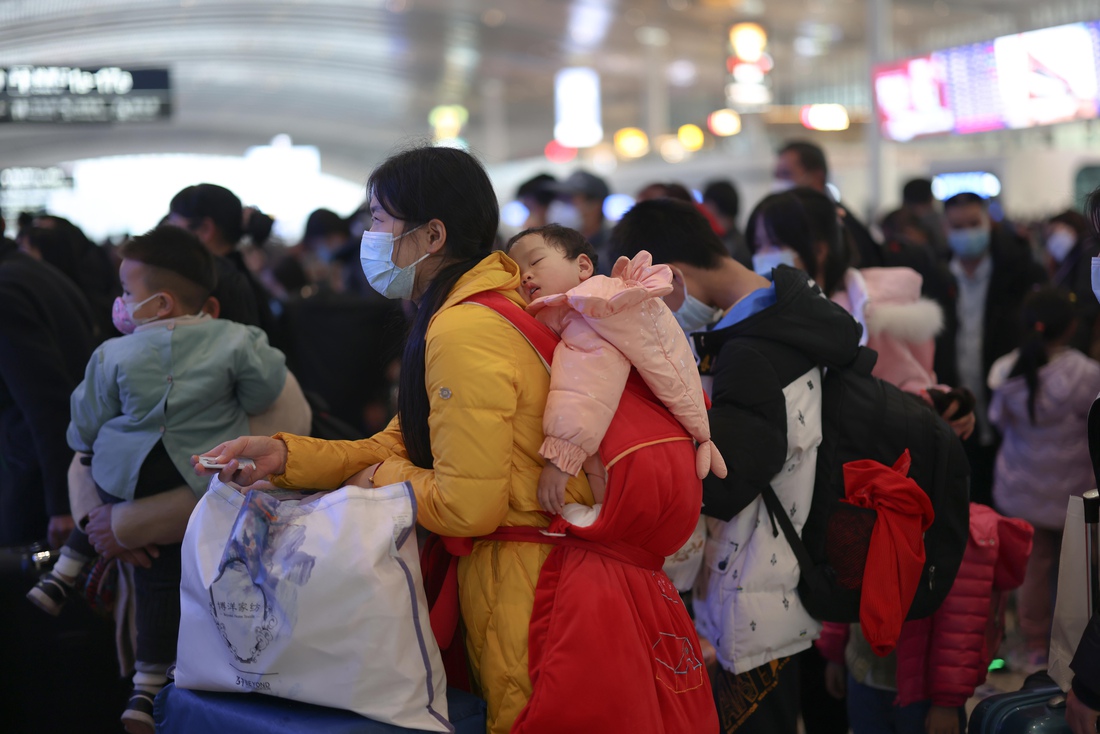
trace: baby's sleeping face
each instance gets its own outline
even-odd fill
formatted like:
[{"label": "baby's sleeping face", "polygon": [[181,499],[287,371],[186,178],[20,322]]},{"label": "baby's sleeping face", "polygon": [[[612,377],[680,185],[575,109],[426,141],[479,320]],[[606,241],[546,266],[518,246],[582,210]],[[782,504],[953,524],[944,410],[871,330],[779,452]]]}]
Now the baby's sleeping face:
[{"label": "baby's sleeping face", "polygon": [[564,249],[546,240],[541,234],[531,234],[523,237],[512,245],[507,254],[520,266],[521,276],[521,285],[519,292],[528,303],[540,297],[564,293],[579,285],[593,274],[592,262],[588,256],[582,254],[570,261]]}]

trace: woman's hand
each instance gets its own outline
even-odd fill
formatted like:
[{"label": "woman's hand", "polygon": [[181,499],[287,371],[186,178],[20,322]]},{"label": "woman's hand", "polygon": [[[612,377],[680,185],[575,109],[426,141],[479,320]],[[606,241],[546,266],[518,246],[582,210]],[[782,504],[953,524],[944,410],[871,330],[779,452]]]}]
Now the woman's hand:
[{"label": "woman's hand", "polygon": [[546,511],[552,514],[560,514],[564,506],[565,488],[570,475],[557,467],[553,463],[548,461],[541,472],[538,484],[538,498],[540,506]]},{"label": "woman's hand", "polygon": [[152,567],[150,558],[159,558],[159,550],[154,544],[140,549],[128,549],[121,545],[114,533],[111,523],[113,504],[105,504],[90,510],[85,529],[89,539],[98,554],[109,560],[114,558],[146,568]]},{"label": "woman's hand", "polygon": [[[218,463],[226,463],[225,469],[217,470],[204,468],[199,462],[199,456],[191,456],[191,464],[199,476],[209,476],[217,473],[222,482],[231,483],[246,487],[271,475],[284,474],[289,450],[283,440],[262,436],[245,436],[221,444],[201,455],[213,459]],[[255,464],[255,468],[240,465],[239,459],[252,459]]]}]

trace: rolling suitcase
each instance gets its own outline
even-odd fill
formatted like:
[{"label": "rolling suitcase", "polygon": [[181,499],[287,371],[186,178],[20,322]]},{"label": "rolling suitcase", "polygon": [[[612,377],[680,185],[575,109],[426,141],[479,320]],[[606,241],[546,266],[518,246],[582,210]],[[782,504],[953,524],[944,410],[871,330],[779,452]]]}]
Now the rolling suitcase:
[{"label": "rolling suitcase", "polygon": [[968,734],[1069,734],[1070,730],[1065,718],[1066,697],[1059,688],[1043,672],[1029,677],[1020,691],[996,695],[983,700],[974,710],[968,725]]}]

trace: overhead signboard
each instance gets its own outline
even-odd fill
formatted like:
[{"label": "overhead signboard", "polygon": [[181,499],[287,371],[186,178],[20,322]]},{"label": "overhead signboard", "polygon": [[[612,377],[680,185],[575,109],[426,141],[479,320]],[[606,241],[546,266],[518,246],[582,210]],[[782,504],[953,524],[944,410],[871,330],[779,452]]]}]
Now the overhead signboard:
[{"label": "overhead signboard", "polygon": [[876,67],[873,72],[876,107],[882,135],[897,142],[939,133],[969,133],[1022,128],[1100,117],[1100,21],[1072,24],[1000,37],[991,41],[955,47]]},{"label": "overhead signboard", "polygon": [[171,114],[171,89],[169,69],[126,69],[115,67],[88,69],[75,67],[18,65],[0,68],[0,123],[73,123],[146,122],[169,118]]},{"label": "overhead signboard", "polygon": [[58,191],[73,188],[73,178],[68,166],[25,167],[0,168],[0,214],[13,226],[20,212],[38,213],[46,210],[51,196]]}]

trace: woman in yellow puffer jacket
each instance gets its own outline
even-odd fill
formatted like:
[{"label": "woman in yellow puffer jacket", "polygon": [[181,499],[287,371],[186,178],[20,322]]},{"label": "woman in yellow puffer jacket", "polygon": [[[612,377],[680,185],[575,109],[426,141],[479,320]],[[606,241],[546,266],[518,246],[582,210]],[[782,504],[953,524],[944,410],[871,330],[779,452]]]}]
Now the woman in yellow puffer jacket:
[{"label": "woman in yellow puffer jacket", "polygon": [[[286,488],[325,489],[344,486],[354,474],[360,487],[410,481],[416,496],[419,523],[429,531],[452,537],[480,537],[502,526],[548,526],[537,500],[537,484],[544,461],[538,454],[543,441],[542,416],[549,387],[549,373],[521,333],[492,309],[462,301],[478,292],[499,291],[521,306],[519,268],[503,254],[491,252],[499,215],[495,194],[482,166],[466,152],[446,148],[415,148],[392,157],[373,172],[368,184],[373,227],[363,240],[363,267],[373,288],[390,298],[410,298],[419,305],[403,358],[398,416],[384,432],[363,441],[328,441],[284,434],[236,439],[206,453],[227,459],[251,456],[256,469],[240,468],[234,459],[223,472],[223,478],[245,485],[270,475],[275,484]],[[460,606],[474,682],[488,702],[489,734],[507,732],[531,695],[527,652],[528,630],[539,572],[552,546],[534,543],[477,541],[458,566]],[[568,483],[566,501],[593,504],[591,493],[583,474]]]}]

